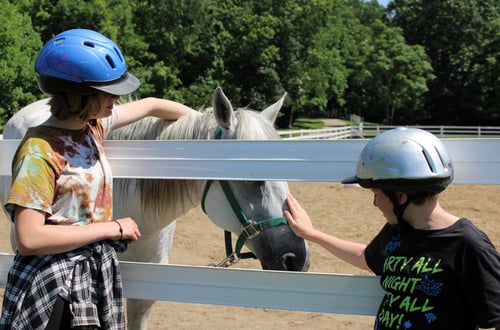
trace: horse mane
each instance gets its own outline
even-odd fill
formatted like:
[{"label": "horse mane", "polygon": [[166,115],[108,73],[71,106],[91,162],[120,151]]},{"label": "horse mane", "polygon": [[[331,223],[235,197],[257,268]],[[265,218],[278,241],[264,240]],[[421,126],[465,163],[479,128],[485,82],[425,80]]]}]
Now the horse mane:
[{"label": "horse mane", "polygon": [[[214,139],[217,123],[212,108],[208,108],[191,115],[183,117],[175,121],[164,120],[153,117],[148,117],[131,124],[110,132],[107,138],[114,140],[205,140]],[[165,179],[161,180],[151,179],[136,179],[136,188],[139,194],[143,208],[142,212],[156,212],[161,215],[176,206],[180,206],[184,213],[197,204],[200,186],[200,180],[187,180]],[[279,135],[273,124],[267,120],[257,112],[248,108],[241,108],[234,112],[238,121],[237,140],[261,140],[280,139]],[[124,180],[122,188],[125,194],[128,189],[128,180]]]}]

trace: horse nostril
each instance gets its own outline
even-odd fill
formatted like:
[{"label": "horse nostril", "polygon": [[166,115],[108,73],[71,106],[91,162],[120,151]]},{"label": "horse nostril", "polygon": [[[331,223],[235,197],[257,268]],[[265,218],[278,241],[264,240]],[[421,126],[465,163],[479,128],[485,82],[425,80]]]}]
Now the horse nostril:
[{"label": "horse nostril", "polygon": [[298,270],[296,265],[295,263],[296,259],[296,255],[295,254],[290,252],[291,253],[286,253],[282,255],[281,261],[283,269],[289,271],[294,271]]}]

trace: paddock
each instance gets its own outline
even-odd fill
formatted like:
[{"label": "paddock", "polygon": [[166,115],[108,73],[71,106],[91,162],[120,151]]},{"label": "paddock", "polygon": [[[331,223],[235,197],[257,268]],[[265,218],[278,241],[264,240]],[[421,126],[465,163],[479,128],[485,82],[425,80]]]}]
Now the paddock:
[{"label": "paddock", "polygon": [[[109,141],[105,145],[115,176],[162,178],[162,173],[168,173],[168,178],[279,180],[297,182],[296,189],[302,188],[300,183],[307,182],[332,184],[333,190],[342,189],[364,197],[358,199],[359,207],[370,206],[370,197],[359,190],[341,188],[337,181],[352,174],[357,155],[367,140],[340,140],[336,141],[253,141],[154,142],[150,141],[126,142]],[[171,265],[167,266],[122,263],[126,296],[165,301],[231,306],[240,306],[278,310],[333,314],[362,315],[374,315],[381,294],[376,277],[365,274],[347,275],[319,272],[299,273],[277,272],[243,269],[218,269],[202,266]],[[500,175],[497,170],[500,160],[500,139],[445,139],[444,141],[454,160],[456,168],[455,184],[457,188],[488,184],[490,193],[498,190],[494,185],[500,184]],[[10,175],[10,160],[17,141],[0,141],[0,175]],[[497,247],[499,243],[498,210],[496,214],[489,213],[490,220],[482,219],[484,225],[479,224],[490,236]],[[3,287],[11,256],[4,254],[0,260],[0,283]],[[463,199],[462,204],[472,205],[466,200],[487,198],[473,194]],[[329,199],[336,199],[334,194],[323,197],[327,208]],[[472,214],[463,214],[474,221],[476,211],[472,208]],[[313,262],[322,262],[322,257],[313,256]],[[495,210],[498,193],[491,201]],[[489,232],[491,221],[497,226]],[[308,196],[304,195],[305,205],[309,204]],[[358,215],[359,211],[353,208],[351,213]],[[463,192],[458,192],[457,197],[464,196]],[[246,310],[237,309],[244,315]],[[222,235],[218,244],[222,245]],[[351,232],[360,228],[354,227]]]}]

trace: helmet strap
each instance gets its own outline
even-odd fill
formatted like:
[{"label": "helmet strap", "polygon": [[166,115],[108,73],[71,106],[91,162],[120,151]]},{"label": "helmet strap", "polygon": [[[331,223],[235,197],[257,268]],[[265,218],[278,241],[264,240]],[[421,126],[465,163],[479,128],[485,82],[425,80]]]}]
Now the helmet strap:
[{"label": "helmet strap", "polygon": [[393,211],[395,214],[397,218],[398,224],[401,229],[409,225],[406,221],[405,221],[403,216],[406,209],[410,203],[414,200],[415,196],[413,195],[407,194],[407,199],[405,203],[401,204],[398,197],[398,192],[394,191],[384,191],[385,195],[386,194],[393,204]]}]

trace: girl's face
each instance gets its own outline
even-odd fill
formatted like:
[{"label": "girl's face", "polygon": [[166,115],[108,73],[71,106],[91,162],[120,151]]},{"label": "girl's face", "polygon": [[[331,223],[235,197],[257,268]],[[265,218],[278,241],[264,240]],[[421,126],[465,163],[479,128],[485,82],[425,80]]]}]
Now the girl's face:
[{"label": "girl's face", "polygon": [[104,118],[108,117],[112,114],[112,110],[114,106],[114,102],[115,102],[121,97],[116,95],[105,93],[99,93],[97,94],[99,106],[96,113],[91,115],[92,119]]},{"label": "girl's face", "polygon": [[397,218],[394,212],[394,208],[393,204],[389,198],[385,195],[381,189],[372,188],[371,191],[373,192],[374,196],[373,202],[374,206],[378,208],[386,219],[389,224],[398,224]]}]

